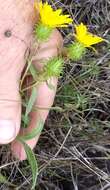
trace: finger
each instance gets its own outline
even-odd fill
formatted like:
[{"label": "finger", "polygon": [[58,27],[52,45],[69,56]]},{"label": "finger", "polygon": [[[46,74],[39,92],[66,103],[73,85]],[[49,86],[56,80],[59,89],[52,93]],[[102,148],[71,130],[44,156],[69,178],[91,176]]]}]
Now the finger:
[{"label": "finger", "polygon": [[[11,84],[12,85],[14,85],[10,88],[7,87],[7,89],[3,87],[2,89],[1,84],[0,82],[0,144],[6,144],[14,140],[16,137],[19,131],[20,126],[21,114],[21,102],[19,94],[17,90],[17,84]],[[9,83],[6,79],[6,86],[9,85],[10,85]],[[13,95],[10,91],[11,90],[12,92],[14,91]]]},{"label": "finger", "polygon": [[[36,127],[38,122],[42,119],[44,121],[45,121],[48,115],[50,107],[52,106],[54,99],[56,91],[57,83],[57,79],[55,78],[53,78],[49,80],[49,81],[54,88],[50,89],[46,82],[40,84],[37,88],[37,98],[34,106],[38,108],[37,111],[32,111],[30,115],[31,119],[29,126],[27,129],[21,130],[21,133],[19,134],[23,135],[29,133]],[[51,57],[59,55],[56,49],[61,46],[62,46],[62,40],[61,36],[58,31],[54,31],[53,35],[51,37],[48,42],[41,45],[41,49],[39,51],[39,55],[40,53],[42,54],[41,59],[45,57],[47,59]],[[16,141],[14,141],[11,147],[13,154],[21,160],[27,159],[26,158],[26,154],[25,154],[23,146],[18,142]],[[34,148],[38,140],[39,136],[36,136],[38,137],[31,139],[33,140],[26,141],[27,144],[32,148]],[[42,67],[39,63],[39,57],[38,59],[34,64],[37,68]],[[54,44],[53,49],[51,55],[47,49],[51,47],[53,44],[53,40],[54,42]],[[42,48],[44,51],[44,47],[46,48],[46,51],[41,52]],[[39,56],[40,58],[40,55]],[[45,109],[46,108],[48,109]]]},{"label": "finger", "polygon": [[[22,71],[25,64],[24,57],[25,52],[27,48],[27,44],[29,44],[30,35],[32,28],[31,24],[29,23],[24,22],[23,18],[19,13],[18,6],[16,6],[16,2],[14,1],[5,1],[1,0],[0,3],[0,144],[5,144],[11,142],[16,137],[18,133],[20,128],[21,112],[21,99],[19,93],[19,82],[21,74]],[[24,11],[25,13],[25,8]]]},{"label": "finger", "polygon": [[52,34],[47,42],[44,42],[40,44],[37,51],[34,51],[32,48],[32,52],[33,51],[35,55],[33,56],[34,58],[32,59],[34,59],[33,63],[38,70],[39,68],[39,70],[43,68],[45,61],[52,57],[54,57],[61,53],[63,45],[63,40],[61,35],[59,31],[58,30],[54,30]]},{"label": "finger", "polygon": [[[42,83],[36,90],[37,90],[37,99],[35,103],[36,105],[37,111],[35,111],[31,112],[30,117],[31,120],[29,125],[27,129],[21,130],[20,135],[22,136],[28,134],[32,131],[32,129],[36,128],[36,127],[40,120],[41,121],[45,121],[47,117],[49,110],[53,103],[56,91],[57,81],[58,80],[54,78],[51,80],[51,84],[55,87],[55,89],[54,91],[48,87],[46,83]],[[21,143],[17,141],[13,141],[12,144],[11,149],[13,153],[17,158],[21,160],[25,160],[26,159],[26,155],[23,147]],[[32,149],[34,148],[38,140],[40,134],[31,140],[26,141],[26,142],[31,148]]]}]

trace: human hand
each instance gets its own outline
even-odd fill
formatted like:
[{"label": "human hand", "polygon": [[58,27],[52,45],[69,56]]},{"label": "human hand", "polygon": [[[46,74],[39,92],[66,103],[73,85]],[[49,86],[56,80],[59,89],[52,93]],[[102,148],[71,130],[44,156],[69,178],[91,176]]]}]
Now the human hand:
[{"label": "human hand", "polygon": [[[32,129],[36,127],[36,123],[41,119],[45,121],[47,117],[49,111],[47,110],[40,109],[36,111],[31,112],[30,117],[30,122],[28,128],[24,129],[20,129],[21,123],[21,98],[19,92],[19,84],[22,72],[25,65],[25,53],[27,49],[31,45],[33,37],[33,25],[36,18],[34,14],[33,5],[29,0],[9,0],[5,1],[1,0],[0,13],[1,13],[0,22],[0,36],[1,34],[0,41],[0,64],[1,62],[0,71],[0,144],[6,144],[11,142],[11,148],[12,152],[15,156],[21,160],[27,159],[23,147],[17,140],[14,140],[18,134],[23,135],[29,133]],[[36,59],[33,63],[37,69],[42,66],[42,60],[53,57],[58,55],[58,49],[61,49],[63,41],[61,35],[56,29],[52,34],[47,42],[40,44],[39,49],[36,55]],[[43,83],[36,87],[37,92],[37,96],[36,100],[35,105],[41,108],[50,108],[53,103],[55,94],[55,90],[50,89],[44,81]],[[33,139],[26,142],[31,148],[34,148],[37,142],[39,137]],[[52,77],[51,82],[56,90],[57,85],[57,78]]]}]

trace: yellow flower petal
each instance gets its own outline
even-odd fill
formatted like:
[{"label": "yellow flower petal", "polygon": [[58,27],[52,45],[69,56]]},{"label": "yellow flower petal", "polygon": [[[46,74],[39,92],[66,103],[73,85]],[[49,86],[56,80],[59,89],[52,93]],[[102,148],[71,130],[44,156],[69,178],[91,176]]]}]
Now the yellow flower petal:
[{"label": "yellow flower petal", "polygon": [[79,25],[75,25],[76,33],[77,36],[81,36],[81,35],[85,36],[87,33],[87,27],[82,23]]},{"label": "yellow flower petal", "polygon": [[101,42],[105,40],[104,39],[95,35],[89,34],[87,35],[86,36],[86,41],[85,45],[86,47],[90,47],[90,46]]},{"label": "yellow flower petal", "polygon": [[63,15],[62,10],[62,9],[53,10],[51,6],[52,5],[50,5],[46,2],[47,3],[42,3],[42,0],[41,2],[36,4],[35,2],[35,6],[37,10],[39,6],[39,9],[41,23],[45,26],[47,26],[51,28],[62,27],[67,27],[68,25],[68,24],[72,23],[72,18],[71,20],[70,15]]},{"label": "yellow flower petal", "polygon": [[82,23],[78,25],[75,25],[76,32],[75,36],[78,41],[84,45],[84,47],[89,47],[93,45],[101,42],[105,40],[104,39],[100,37],[96,36],[98,35],[93,35],[92,33],[88,32],[88,30],[86,26],[87,25],[85,25]]}]

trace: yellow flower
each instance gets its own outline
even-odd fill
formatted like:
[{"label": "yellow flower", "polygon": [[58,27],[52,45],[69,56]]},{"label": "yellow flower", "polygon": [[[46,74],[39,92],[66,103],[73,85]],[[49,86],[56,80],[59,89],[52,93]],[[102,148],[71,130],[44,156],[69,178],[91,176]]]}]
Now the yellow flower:
[{"label": "yellow flower", "polygon": [[104,39],[100,37],[96,36],[98,35],[93,35],[92,33],[88,32],[88,30],[86,26],[87,25],[85,25],[82,23],[78,25],[75,25],[76,32],[75,36],[78,41],[82,44],[85,46],[83,47],[91,47],[93,45],[101,42],[105,40]]},{"label": "yellow flower", "polygon": [[52,28],[61,27],[67,27],[68,25],[68,24],[72,23],[72,18],[71,20],[70,15],[63,15],[62,13],[62,9],[53,10],[51,6],[52,5],[50,5],[46,2],[47,3],[42,3],[42,0],[40,3],[36,3],[35,1],[35,7],[38,11],[39,8],[40,19],[41,23],[45,26]]}]

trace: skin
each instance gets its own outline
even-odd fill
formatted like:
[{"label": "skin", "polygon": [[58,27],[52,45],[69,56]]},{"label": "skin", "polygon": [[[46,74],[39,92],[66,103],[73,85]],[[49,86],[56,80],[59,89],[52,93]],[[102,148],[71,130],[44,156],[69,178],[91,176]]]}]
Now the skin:
[{"label": "skin", "polygon": [[[34,10],[33,6],[33,2],[30,0],[6,0],[8,1],[1,0],[0,13],[1,14],[0,21],[0,64],[1,62],[0,71],[0,144],[6,144],[11,142],[11,150],[13,155],[21,160],[27,159],[22,145],[15,139],[18,134],[23,135],[29,133],[32,129],[36,127],[37,122],[41,119],[45,122],[49,112],[49,109],[47,110],[39,109],[36,111],[31,112],[30,117],[30,121],[29,125],[27,129],[21,129],[21,98],[19,92],[19,83],[23,69],[25,65],[26,61],[25,55],[27,48],[30,49],[32,54],[36,55],[36,59],[33,63],[37,69],[42,69],[43,66],[42,61],[52,57],[58,55],[59,49],[61,50],[63,43],[62,37],[58,31],[54,30],[50,37],[48,41],[40,44],[39,48],[36,52],[33,46],[33,28],[34,24],[38,21],[38,13]],[[40,85],[36,87],[37,92],[37,96],[34,107],[35,106],[42,108],[49,108],[52,106],[56,92],[57,84],[58,79],[54,77],[50,79],[55,89],[53,90],[49,88],[45,82],[41,83]],[[33,139],[26,142],[33,150],[38,140],[39,136]],[[7,36],[6,30],[11,31],[11,35]]]}]

